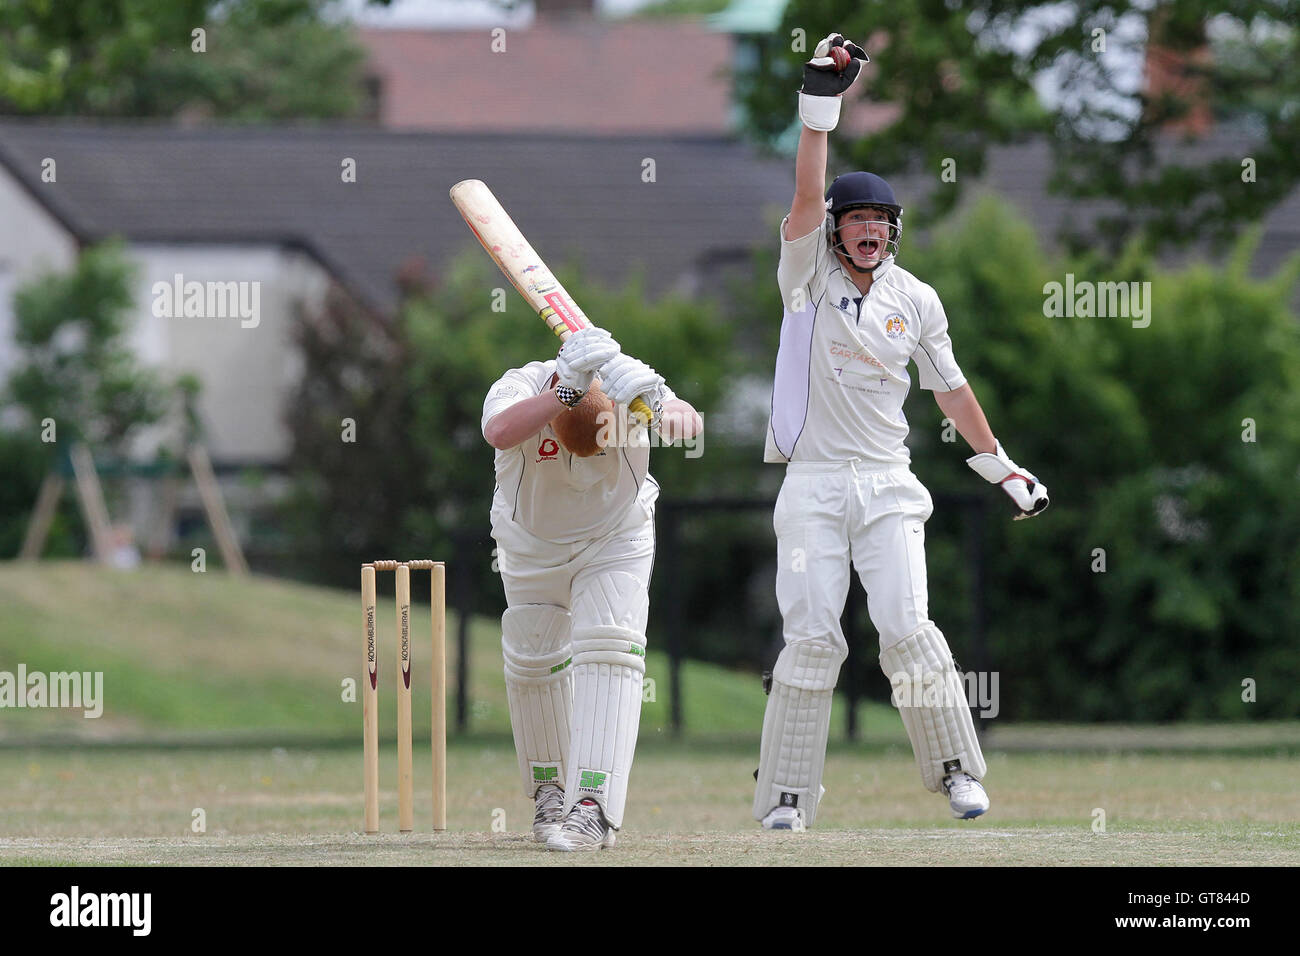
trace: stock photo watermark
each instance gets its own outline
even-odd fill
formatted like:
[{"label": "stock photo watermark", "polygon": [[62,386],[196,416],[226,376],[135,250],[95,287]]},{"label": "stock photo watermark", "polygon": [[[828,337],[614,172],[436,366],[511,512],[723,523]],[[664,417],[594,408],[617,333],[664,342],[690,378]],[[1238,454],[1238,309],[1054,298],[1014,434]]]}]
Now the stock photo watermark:
[{"label": "stock photo watermark", "polygon": [[601,412],[596,416],[597,432],[597,443],[605,448],[664,447],[682,447],[688,460],[701,457],[704,449],[703,428],[695,432],[695,425],[698,414],[673,411],[664,412],[656,428],[649,428],[634,420],[625,406],[619,406],[612,412]]},{"label": "stock photo watermark", "polygon": [[159,318],[239,319],[241,328],[257,328],[261,321],[260,302],[261,283],[257,281],[186,281],[182,273],[176,273],[171,282],[160,281],[153,284],[151,291],[153,295],[152,314]]},{"label": "stock photo watermark", "polygon": [[999,672],[913,672],[899,671],[890,675],[891,703],[897,708],[925,708],[966,706],[978,710],[978,716],[987,719],[995,718],[1000,711],[999,685],[1000,681]]},{"label": "stock photo watermark", "polygon": [[16,672],[0,671],[0,709],[82,709],[84,718],[91,719],[99,718],[103,712],[103,672],[58,671],[54,672],[28,671],[25,664],[20,663]]},{"label": "stock photo watermark", "polygon": [[1147,328],[1151,321],[1151,285],[1150,281],[1110,282],[1097,282],[1076,279],[1073,273],[1067,273],[1064,283],[1053,281],[1043,285],[1044,302],[1043,315],[1049,318],[1074,317],[1129,318],[1134,328]]}]

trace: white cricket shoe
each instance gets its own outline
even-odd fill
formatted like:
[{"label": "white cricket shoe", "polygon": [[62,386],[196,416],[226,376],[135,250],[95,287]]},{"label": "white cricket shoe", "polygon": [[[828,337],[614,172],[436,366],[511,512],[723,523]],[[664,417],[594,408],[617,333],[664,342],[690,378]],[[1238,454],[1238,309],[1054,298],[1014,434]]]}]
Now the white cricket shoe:
[{"label": "white cricket shoe", "polygon": [[802,811],[794,807],[776,807],[769,812],[760,823],[764,829],[779,830],[792,830],[801,831],[805,829]]},{"label": "white cricket shoe", "polygon": [[545,844],[549,837],[560,828],[563,818],[564,791],[557,785],[547,784],[540,787],[536,793],[535,802],[536,809],[533,824],[534,841]]},{"label": "white cricket shoe", "polygon": [[959,772],[943,778],[942,786],[944,793],[948,795],[953,816],[959,819],[968,819],[976,817],[986,812],[990,805],[988,797],[982,785],[978,780],[963,772]]},{"label": "white cricket shoe", "polygon": [[548,850],[559,851],[587,851],[613,847],[616,839],[614,830],[607,822],[599,806],[594,800],[584,799],[574,806],[559,828],[550,835],[546,843]]}]

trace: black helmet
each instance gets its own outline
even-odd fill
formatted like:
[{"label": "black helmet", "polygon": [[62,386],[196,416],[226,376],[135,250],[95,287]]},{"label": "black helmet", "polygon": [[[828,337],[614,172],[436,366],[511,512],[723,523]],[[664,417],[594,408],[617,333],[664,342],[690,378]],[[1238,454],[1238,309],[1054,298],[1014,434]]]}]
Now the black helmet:
[{"label": "black helmet", "polygon": [[[890,233],[885,242],[888,255],[881,258],[882,262],[897,255],[902,229],[901,219],[902,207],[896,200],[892,187],[881,177],[873,173],[863,171],[844,174],[836,177],[826,193],[826,209],[836,222],[841,213],[854,208],[867,207],[883,208],[889,212]],[[832,241],[832,247],[842,252],[842,242]]]},{"label": "black helmet", "polygon": [[826,193],[827,209],[834,217],[848,209],[865,206],[874,206],[888,209],[896,218],[901,217],[902,207],[896,200],[893,190],[884,178],[869,172],[854,172],[837,176]]}]

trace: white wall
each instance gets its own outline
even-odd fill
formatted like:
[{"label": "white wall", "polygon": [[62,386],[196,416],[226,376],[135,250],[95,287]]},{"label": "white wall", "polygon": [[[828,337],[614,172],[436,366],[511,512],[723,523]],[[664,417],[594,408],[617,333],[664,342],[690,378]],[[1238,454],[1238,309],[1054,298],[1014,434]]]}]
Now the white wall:
[{"label": "white wall", "polygon": [[[0,382],[6,377],[15,360],[12,294],[16,288],[43,272],[65,270],[75,262],[78,249],[76,240],[50,212],[27,192],[4,167],[0,167]],[[50,184],[41,188],[58,189],[57,184]]]},{"label": "white wall", "polygon": [[[272,245],[209,245],[130,243],[126,249],[137,269],[131,344],[143,362],[172,376],[183,371],[194,372],[203,384],[200,406],[212,459],[277,462],[286,455],[290,438],[282,422],[284,403],[301,365],[290,339],[290,327],[297,305],[319,303],[329,284],[329,275],[306,254]],[[0,382],[15,364],[12,294],[17,287],[44,272],[70,270],[80,251],[75,237],[4,169],[0,166]],[[155,282],[171,283],[178,272],[189,282],[259,282],[260,318],[256,327],[244,328],[238,318],[156,316],[153,307]],[[147,455],[160,436],[147,437],[139,451]]]},{"label": "white wall", "polygon": [[[206,441],[214,460],[280,461],[288,451],[290,437],[283,423],[284,405],[302,364],[291,344],[291,326],[298,304],[318,305],[328,287],[329,275],[306,254],[271,246],[133,244],[129,250],[138,266],[135,322],[132,343],[138,355],[170,375],[192,371],[201,381],[200,411],[206,430]],[[186,317],[154,315],[155,283],[172,285],[178,272],[186,282],[259,282],[260,315],[256,327],[248,327],[237,317]]]}]

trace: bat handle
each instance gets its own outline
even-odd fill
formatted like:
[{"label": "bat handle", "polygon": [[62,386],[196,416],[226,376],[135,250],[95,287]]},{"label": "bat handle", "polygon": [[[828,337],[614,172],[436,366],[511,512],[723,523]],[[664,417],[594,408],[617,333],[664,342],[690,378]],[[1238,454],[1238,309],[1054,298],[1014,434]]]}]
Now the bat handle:
[{"label": "bat handle", "polygon": [[642,398],[636,397],[630,404],[630,410],[640,421],[642,425],[648,426],[653,419],[653,413],[649,407]]},{"label": "bat handle", "polygon": [[[638,397],[631,402],[629,407],[634,416],[639,420],[642,425],[648,426],[653,420],[653,412],[642,398]],[[563,344],[573,333],[572,329],[562,323],[557,323],[552,329]]]}]

